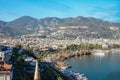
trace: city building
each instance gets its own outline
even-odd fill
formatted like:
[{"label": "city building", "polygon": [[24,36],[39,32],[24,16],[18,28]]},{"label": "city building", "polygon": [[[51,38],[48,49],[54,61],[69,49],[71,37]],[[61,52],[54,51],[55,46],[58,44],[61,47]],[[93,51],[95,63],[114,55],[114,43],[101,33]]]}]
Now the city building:
[{"label": "city building", "polygon": [[13,76],[13,74],[12,65],[7,64],[0,60],[0,80],[12,80]]},{"label": "city building", "polygon": [[12,50],[7,48],[6,46],[0,46],[0,60],[1,60],[7,63],[10,63],[10,59],[12,54]]}]

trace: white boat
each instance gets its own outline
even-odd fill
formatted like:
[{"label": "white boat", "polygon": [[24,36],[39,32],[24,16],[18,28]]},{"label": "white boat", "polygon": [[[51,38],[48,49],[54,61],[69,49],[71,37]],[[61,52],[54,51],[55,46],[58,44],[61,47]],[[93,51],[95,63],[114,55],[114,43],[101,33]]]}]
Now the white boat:
[{"label": "white boat", "polygon": [[83,77],[82,80],[89,80],[85,77]]},{"label": "white boat", "polygon": [[95,55],[100,56],[105,56],[105,53],[103,51],[99,50],[98,49],[95,53]]},{"label": "white boat", "polygon": [[84,76],[84,74],[81,74],[81,76]]},{"label": "white boat", "polygon": [[65,70],[65,74],[69,74],[67,75],[72,76],[76,79],[74,80],[88,80],[84,75],[84,74],[77,73],[70,70]]},{"label": "white boat", "polygon": [[95,55],[101,56],[105,56],[105,53],[101,52],[97,52],[99,53],[95,53]]}]

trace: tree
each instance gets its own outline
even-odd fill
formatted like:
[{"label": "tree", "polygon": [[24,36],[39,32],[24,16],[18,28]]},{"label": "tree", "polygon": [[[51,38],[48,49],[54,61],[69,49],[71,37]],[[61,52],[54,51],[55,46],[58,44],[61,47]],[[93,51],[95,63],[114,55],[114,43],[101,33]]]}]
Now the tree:
[{"label": "tree", "polygon": [[56,79],[59,80],[63,80],[60,76]]},{"label": "tree", "polygon": [[18,62],[21,66],[24,62],[24,59],[23,61],[22,56],[19,56],[18,58]]},{"label": "tree", "polygon": [[19,43],[18,43],[13,47],[17,49],[18,49],[18,50],[22,48],[22,45]]}]

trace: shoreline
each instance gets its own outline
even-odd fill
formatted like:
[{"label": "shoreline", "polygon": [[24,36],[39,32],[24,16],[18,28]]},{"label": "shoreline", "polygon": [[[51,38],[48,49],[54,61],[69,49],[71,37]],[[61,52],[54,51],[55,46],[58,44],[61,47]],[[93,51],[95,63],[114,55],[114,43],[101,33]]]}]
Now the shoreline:
[{"label": "shoreline", "polygon": [[72,57],[86,56],[93,55],[96,53],[110,54],[120,52],[120,49],[104,49],[106,50],[99,49],[95,49],[93,50],[83,50],[69,51],[63,51],[62,53],[62,51],[55,54],[47,54],[45,57],[44,61],[46,62],[50,62],[63,61]]},{"label": "shoreline", "polygon": [[[58,53],[57,57],[57,61],[63,61],[72,57],[77,57],[85,55],[87,56],[95,54],[95,52],[100,51],[105,52],[103,53],[107,54],[111,52],[113,51],[111,50],[105,50],[97,49],[95,50],[85,50],[75,51],[71,51],[62,53]],[[53,62],[55,58],[56,59],[55,57],[53,60]]]},{"label": "shoreline", "polygon": [[[111,53],[112,51],[116,51],[117,50],[120,51],[119,49],[101,50],[101,49],[97,49],[97,50],[91,50],[91,51],[90,50],[86,50],[86,51],[85,50],[84,51],[80,51],[79,53],[78,52],[73,52],[74,54],[73,55],[68,55],[66,57],[65,52],[64,55],[62,55],[62,58],[60,58],[60,56],[59,57],[60,59],[58,61],[61,61],[64,64],[64,66],[58,67],[60,72],[61,71],[62,72],[68,71],[69,73],[70,74],[73,73],[73,74],[78,74],[77,73],[73,71],[72,73],[71,70],[72,67],[71,64],[69,64],[65,62],[65,60],[73,57],[79,57],[79,56],[83,56],[84,54],[85,56],[94,55],[96,51],[97,52],[97,51],[102,51],[103,53],[108,54]],[[82,80],[88,80],[88,78],[86,76],[84,76],[86,78]],[[79,73],[79,75],[76,76],[81,76],[82,74]],[[65,68],[65,69],[62,69],[62,68]],[[75,75],[72,75],[72,76],[75,76]],[[68,53],[66,53],[67,55]],[[66,66],[65,64],[67,64]],[[82,52],[80,53],[80,52]],[[68,66],[68,65],[70,65]],[[70,69],[68,70],[68,69]],[[70,53],[69,53],[70,54]],[[65,67],[66,67],[66,68]],[[66,73],[67,74],[67,73]]]},{"label": "shoreline", "polygon": [[120,49],[109,49],[105,50],[99,49],[96,49],[92,50],[82,50],[77,52],[73,52],[73,54],[71,51],[71,55],[67,56],[61,56],[64,58],[60,59],[63,61],[72,57],[77,57],[85,55],[85,56],[94,55],[95,53],[100,51],[101,52],[105,53],[106,54],[110,54],[120,52]]}]

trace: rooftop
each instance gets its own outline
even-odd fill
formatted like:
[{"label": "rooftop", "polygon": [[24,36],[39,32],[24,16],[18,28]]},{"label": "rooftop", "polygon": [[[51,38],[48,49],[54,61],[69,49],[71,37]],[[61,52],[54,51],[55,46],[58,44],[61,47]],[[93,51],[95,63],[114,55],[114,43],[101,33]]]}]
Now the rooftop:
[{"label": "rooftop", "polygon": [[12,69],[12,65],[4,63],[3,61],[0,61],[0,74],[9,74],[10,73]]}]

